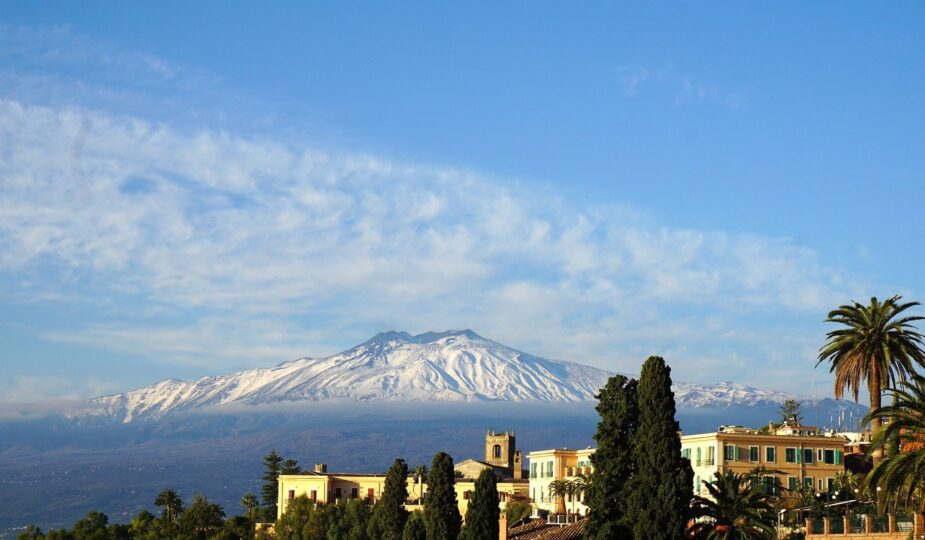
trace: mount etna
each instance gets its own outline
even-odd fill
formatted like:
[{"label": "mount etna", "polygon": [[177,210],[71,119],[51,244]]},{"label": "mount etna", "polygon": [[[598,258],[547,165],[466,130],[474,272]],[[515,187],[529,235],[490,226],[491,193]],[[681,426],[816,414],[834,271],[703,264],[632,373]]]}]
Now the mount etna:
[{"label": "mount etna", "polygon": [[[166,380],[143,388],[84,401],[64,408],[21,406],[6,413],[0,423],[0,495],[7,503],[0,511],[0,535],[32,522],[46,527],[68,525],[91,510],[105,511],[114,521],[124,521],[144,507],[151,509],[155,493],[169,486],[186,498],[201,492],[233,512],[245,492],[259,492],[262,456],[272,449],[305,465],[324,462],[333,470],[381,472],[398,456],[413,464],[428,462],[435,452],[448,451],[457,459],[482,458],[484,431],[491,428],[516,430],[519,447],[526,451],[555,447],[583,447],[592,444],[596,421],[594,396],[612,373],[585,365],[540,358],[463,330],[412,335],[405,332],[384,332],[349,350],[324,358],[303,358],[278,365],[188,381]],[[786,399],[800,400],[806,420],[822,426],[852,427],[866,410],[856,403],[758,389],[734,383],[700,384],[676,382],[674,386],[680,424],[685,433],[712,430],[720,424],[760,425],[778,417],[777,408]]]}]

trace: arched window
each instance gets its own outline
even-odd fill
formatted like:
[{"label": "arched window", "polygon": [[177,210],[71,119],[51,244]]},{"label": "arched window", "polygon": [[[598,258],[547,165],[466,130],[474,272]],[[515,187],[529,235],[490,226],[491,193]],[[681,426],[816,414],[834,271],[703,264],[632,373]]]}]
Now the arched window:
[{"label": "arched window", "polygon": [[498,458],[502,457],[502,449],[501,445],[496,444],[493,448],[493,456],[494,458]]}]

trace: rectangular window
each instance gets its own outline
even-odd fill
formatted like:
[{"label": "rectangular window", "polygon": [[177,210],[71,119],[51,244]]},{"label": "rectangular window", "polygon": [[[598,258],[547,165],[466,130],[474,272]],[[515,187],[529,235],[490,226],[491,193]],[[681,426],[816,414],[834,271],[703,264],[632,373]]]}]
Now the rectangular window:
[{"label": "rectangular window", "polygon": [[785,448],[785,463],[796,463],[796,448]]},{"label": "rectangular window", "polygon": [[689,462],[691,459],[691,452],[690,448],[684,448],[686,449],[682,449],[682,456],[683,458],[688,460]]},{"label": "rectangular window", "polygon": [[823,451],[822,449],[818,449],[817,454],[817,461],[819,462],[823,462],[824,457],[823,455]]},{"label": "rectangular window", "polygon": [[533,478],[537,478],[537,464],[535,463],[531,463],[530,468],[530,477]]},{"label": "rectangular window", "polygon": [[766,447],[766,457],[765,461],[768,463],[776,463],[776,447]]},{"label": "rectangular window", "polygon": [[469,500],[470,496],[470,492],[468,490],[463,492],[463,499],[465,500]]},{"label": "rectangular window", "polygon": [[814,453],[812,449],[804,449],[804,462],[808,465],[813,463],[814,459]]},{"label": "rectangular window", "polygon": [[813,490],[813,477],[805,477],[803,483],[805,488],[809,490]]},{"label": "rectangular window", "polygon": [[716,448],[712,446],[711,446],[707,448],[707,456],[705,464],[707,465],[711,465],[715,464],[715,452]]},{"label": "rectangular window", "polygon": [[788,477],[788,490],[792,492],[798,491],[799,487],[799,479],[796,477],[790,476],[792,477]]},{"label": "rectangular window", "polygon": [[696,465],[698,466],[702,465],[702,449],[698,447],[696,450]]},{"label": "rectangular window", "polygon": [[825,451],[824,449],[824,463],[827,464],[835,464],[835,451],[830,449],[826,449]]},{"label": "rectangular window", "polygon": [[295,490],[289,490],[288,493],[288,499],[292,500],[293,499],[295,498]]},{"label": "rectangular window", "polygon": [[827,478],[826,481],[826,492],[830,492],[834,491],[835,482],[835,478]]},{"label": "rectangular window", "polygon": [[547,477],[553,477],[553,472],[554,462],[550,460],[547,464],[546,472]]},{"label": "rectangular window", "polygon": [[824,481],[823,479],[819,479],[818,482],[818,491],[824,491]]},{"label": "rectangular window", "polygon": [[367,493],[367,499],[369,499],[371,500],[375,498],[375,489],[373,488],[368,488]]},{"label": "rectangular window", "polygon": [[311,490],[310,494],[310,498],[312,502],[317,502],[317,490]]},{"label": "rectangular window", "polygon": [[358,488],[352,488],[351,491],[351,498],[353,499],[357,499],[358,497]]},{"label": "rectangular window", "polygon": [[339,488],[335,488],[335,499],[340,499],[342,495],[342,491],[341,488],[337,487]]},{"label": "rectangular window", "polygon": [[760,458],[760,448],[757,446],[749,446],[749,462],[759,462]]},{"label": "rectangular window", "polygon": [[732,445],[724,445],[724,460],[731,461],[735,460],[735,452],[736,448]]}]

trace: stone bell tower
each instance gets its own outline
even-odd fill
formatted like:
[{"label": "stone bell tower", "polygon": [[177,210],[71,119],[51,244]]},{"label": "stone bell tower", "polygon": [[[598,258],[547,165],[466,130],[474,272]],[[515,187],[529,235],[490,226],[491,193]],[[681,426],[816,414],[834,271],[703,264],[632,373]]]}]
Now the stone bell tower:
[{"label": "stone bell tower", "polygon": [[499,433],[491,430],[486,433],[486,439],[485,462],[497,467],[501,467],[513,472],[514,468],[516,445],[516,441],[514,432],[507,432]]}]

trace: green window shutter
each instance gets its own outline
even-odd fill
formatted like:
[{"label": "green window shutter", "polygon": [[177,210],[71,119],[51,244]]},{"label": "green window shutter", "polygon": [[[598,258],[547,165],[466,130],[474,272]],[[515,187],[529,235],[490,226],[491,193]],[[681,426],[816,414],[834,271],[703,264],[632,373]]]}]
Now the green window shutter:
[{"label": "green window shutter", "polygon": [[841,456],[842,452],[837,450],[835,452],[835,458],[834,460],[836,465],[842,464],[841,463]]},{"label": "green window shutter", "polygon": [[801,457],[802,452],[801,450],[797,450],[796,453],[796,463],[801,463]]},{"label": "green window shutter", "polygon": [[736,447],[735,445],[734,456],[735,461],[739,461],[740,459],[740,449],[737,445]]}]

